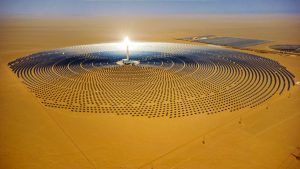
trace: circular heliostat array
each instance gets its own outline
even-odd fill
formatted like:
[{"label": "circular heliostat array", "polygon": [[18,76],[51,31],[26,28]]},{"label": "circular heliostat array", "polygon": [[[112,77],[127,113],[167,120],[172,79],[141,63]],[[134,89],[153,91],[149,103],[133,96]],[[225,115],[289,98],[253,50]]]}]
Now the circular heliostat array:
[{"label": "circular heliostat array", "polygon": [[294,76],[276,61],[253,55],[234,51],[183,44],[161,43],[135,43],[130,46],[130,58],[140,62],[136,65],[120,65],[116,63],[125,58],[126,53],[121,44],[116,43],[78,46],[42,52],[18,59],[8,64],[18,77],[22,79],[27,86],[44,105],[48,107],[64,109],[77,112],[112,113],[120,115],[155,117],[168,117],[172,118],[205,113],[206,114],[217,113],[223,111],[232,111],[248,107],[254,107],[266,101],[276,94],[280,94],[290,89],[294,84]]}]

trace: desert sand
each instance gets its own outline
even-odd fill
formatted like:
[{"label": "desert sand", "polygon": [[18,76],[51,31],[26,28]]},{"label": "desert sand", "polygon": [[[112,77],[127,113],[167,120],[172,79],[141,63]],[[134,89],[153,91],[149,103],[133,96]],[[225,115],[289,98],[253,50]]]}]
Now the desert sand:
[{"label": "desert sand", "polygon": [[[11,169],[27,169],[54,168],[59,169],[72,168],[123,169],[138,168],[207,168],[229,168],[265,168],[270,169],[279,168],[300,169],[300,162],[292,154],[299,155],[300,149],[300,118],[299,103],[300,87],[296,85],[282,96],[276,95],[267,102],[255,108],[248,108],[232,112],[224,112],[212,115],[202,115],[171,119],[165,118],[151,118],[123,116],[118,116],[113,114],[79,113],[47,108],[40,103],[36,98],[14,74],[7,65],[12,60],[35,52],[75,45],[120,41],[126,35],[137,41],[159,41],[185,43],[174,38],[186,36],[214,34],[221,36],[230,36],[269,40],[274,44],[281,43],[300,43],[300,24],[299,16],[279,15],[261,16],[257,15],[249,16],[216,16],[146,17],[94,17],[90,18],[80,17],[47,18],[29,17],[11,17],[1,18],[0,31],[0,110],[1,114],[0,123],[0,168]],[[295,81],[300,81],[300,60],[298,56],[256,53],[252,51],[242,50],[247,52],[275,60],[284,66],[296,76]],[[265,44],[253,48],[270,50]]]}]

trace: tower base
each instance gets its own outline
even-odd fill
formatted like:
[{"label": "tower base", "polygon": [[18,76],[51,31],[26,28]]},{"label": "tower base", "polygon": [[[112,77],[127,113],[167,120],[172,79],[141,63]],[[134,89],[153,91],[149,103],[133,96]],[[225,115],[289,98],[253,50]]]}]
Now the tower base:
[{"label": "tower base", "polygon": [[138,61],[125,59],[120,60],[122,61],[115,62],[119,65],[137,65],[141,62]]}]

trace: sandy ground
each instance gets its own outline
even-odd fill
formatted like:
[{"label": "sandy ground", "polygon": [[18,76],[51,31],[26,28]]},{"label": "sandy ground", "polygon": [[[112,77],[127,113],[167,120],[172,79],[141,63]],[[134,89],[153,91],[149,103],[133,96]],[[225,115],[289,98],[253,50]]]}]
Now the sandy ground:
[{"label": "sandy ground", "polygon": [[[44,50],[74,45],[118,41],[126,35],[138,41],[162,41],[175,42],[174,38],[183,36],[215,34],[221,36],[230,36],[270,40],[274,43],[300,43],[300,21],[299,16],[290,16],[271,15],[267,16],[192,16],[170,17],[101,17],[85,18],[81,17],[63,18],[37,18],[13,17],[1,18],[0,23],[0,114],[0,168],[10,169],[71,168],[87,169],[128,168],[174,168],[178,169],[191,168],[218,168],[222,169],[243,168],[262,168],[266,169],[283,168],[295,169],[300,168],[300,161],[290,154],[298,155],[300,151],[300,117],[299,104],[300,86],[294,86],[291,91],[279,96],[275,96],[269,101],[253,109],[245,109],[233,112],[224,112],[213,115],[203,115],[173,119],[157,118],[152,119],[104,114],[91,114],[66,112],[59,110],[45,108],[15,75],[8,67],[7,63],[19,57]],[[300,82],[300,58],[287,55],[265,54],[258,54],[278,61],[296,76],[295,80]],[[254,47],[269,50],[266,45]]]}]

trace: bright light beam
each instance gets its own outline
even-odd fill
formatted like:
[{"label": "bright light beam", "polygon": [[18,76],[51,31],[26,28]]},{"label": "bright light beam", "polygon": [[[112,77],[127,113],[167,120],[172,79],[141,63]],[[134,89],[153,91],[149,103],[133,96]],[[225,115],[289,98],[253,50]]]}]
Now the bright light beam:
[{"label": "bright light beam", "polygon": [[126,57],[129,62],[129,48],[130,40],[127,35],[124,40],[124,43],[126,47]]},{"label": "bright light beam", "polygon": [[123,43],[125,44],[123,45],[129,46],[130,42],[130,40],[128,36],[127,35],[124,39]]}]

